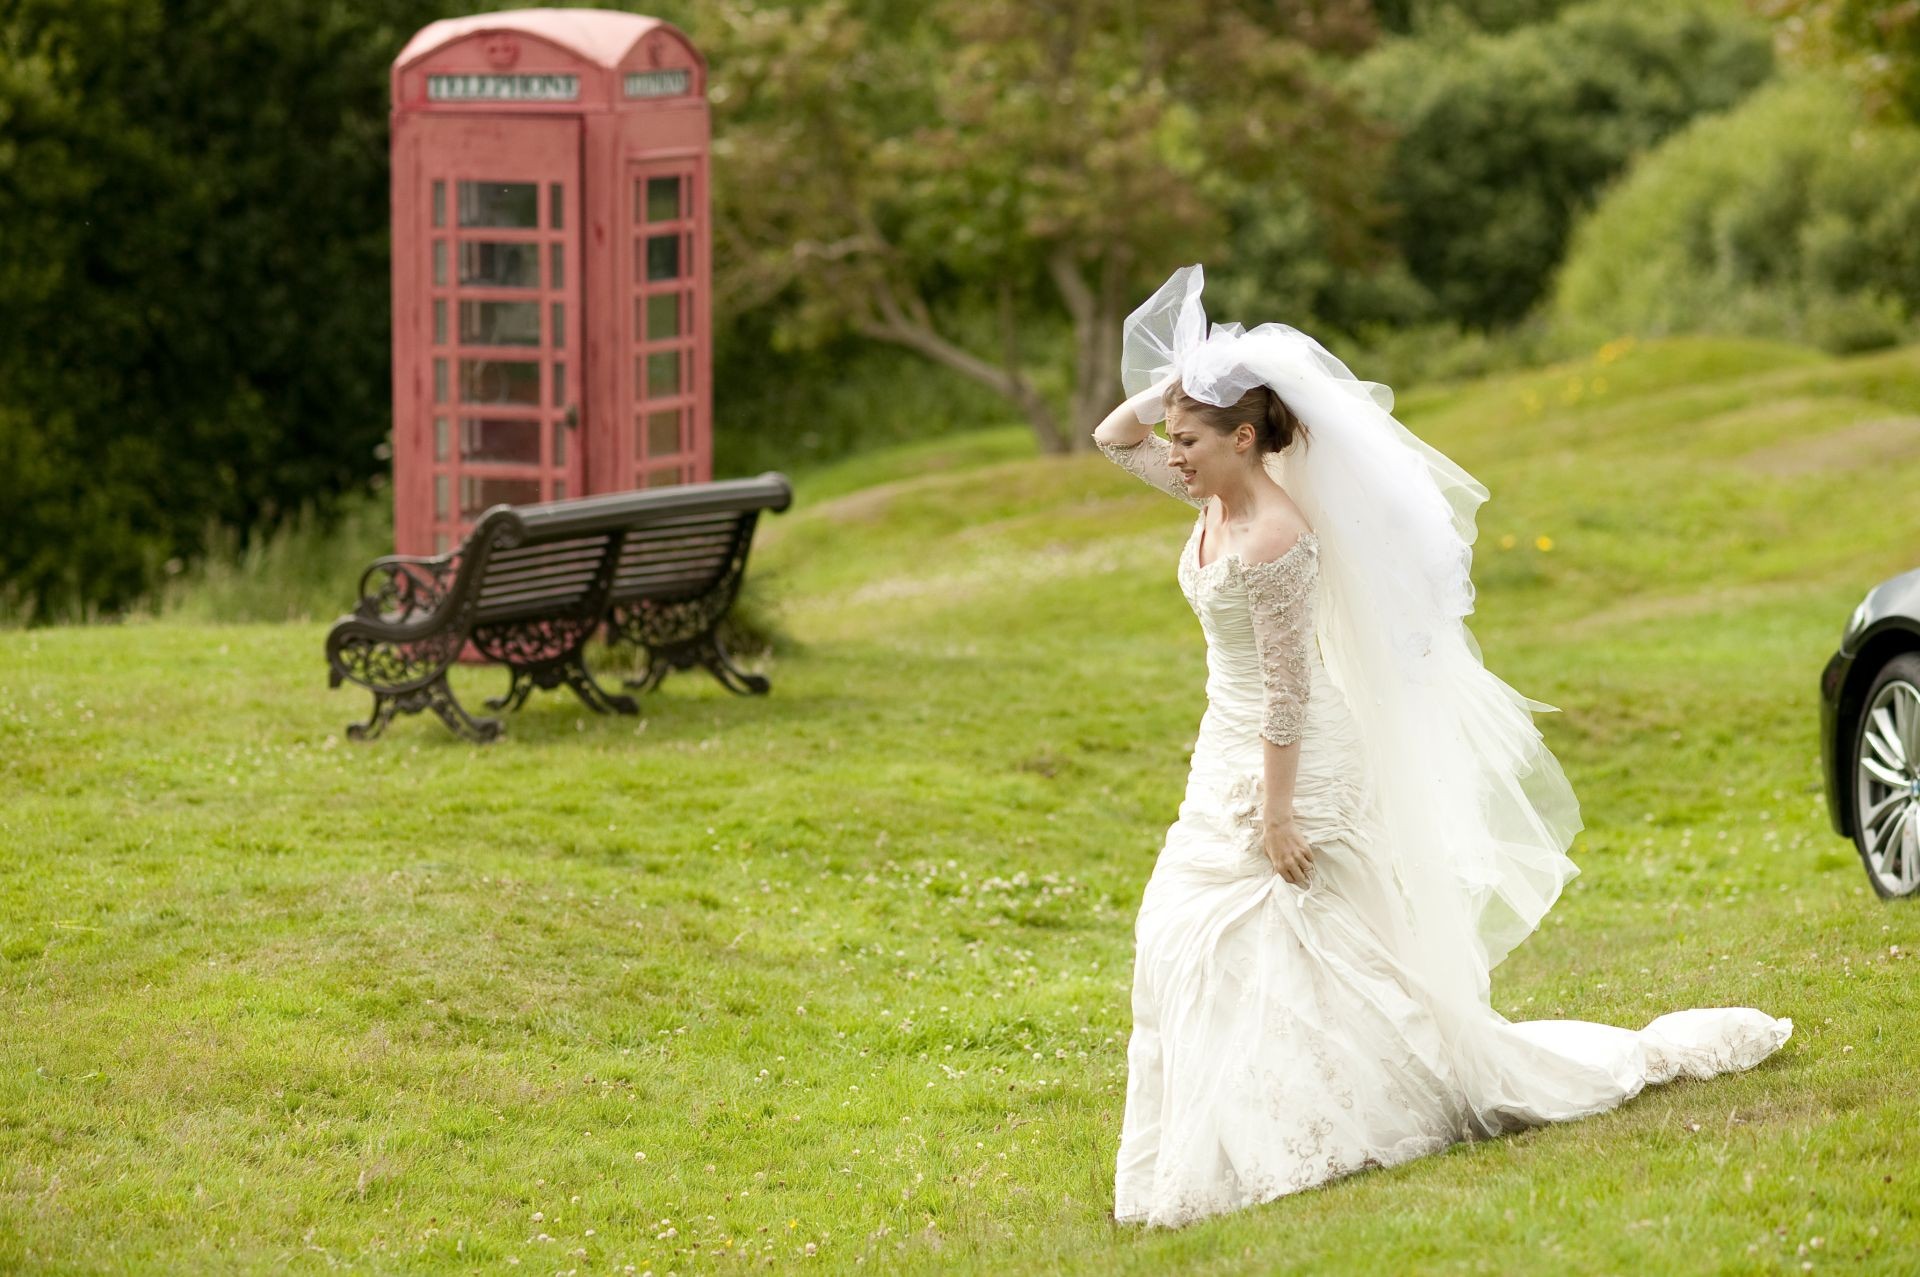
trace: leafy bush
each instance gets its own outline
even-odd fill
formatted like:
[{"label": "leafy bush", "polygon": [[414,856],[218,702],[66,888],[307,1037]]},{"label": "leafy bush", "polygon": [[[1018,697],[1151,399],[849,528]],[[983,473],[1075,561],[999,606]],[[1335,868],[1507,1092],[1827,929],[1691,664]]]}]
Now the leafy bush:
[{"label": "leafy bush", "polygon": [[381,467],[375,451],[389,430],[387,66],[409,33],[448,7],[442,0],[397,0],[381,6],[321,5],[308,0],[17,0],[0,15],[0,258],[0,398],[10,411],[8,452],[34,452],[31,470],[6,476],[5,507],[48,512],[0,545],[0,574],[16,601],[9,611],[52,617],[122,609],[147,588],[166,559],[199,551],[205,527],[256,528],[352,489]]},{"label": "leafy bush", "polygon": [[1569,0],[1375,0],[1374,9],[1382,28],[1395,33],[1426,33],[1438,30],[1476,29],[1486,31],[1503,31],[1533,23],[1549,20],[1568,5]]},{"label": "leafy bush", "polygon": [[1555,322],[1569,333],[1720,331],[1809,342],[1836,351],[1864,349],[1906,339],[1920,300],[1920,127],[1867,122],[1857,92],[1838,79],[1809,76],[1780,82],[1726,115],[1700,121],[1643,160],[1580,227],[1557,284],[1552,306]]},{"label": "leafy bush", "polygon": [[1502,324],[1523,316],[1546,292],[1576,217],[1633,158],[1700,114],[1725,110],[1769,77],[1773,61],[1765,28],[1720,6],[1587,3],[1563,10],[1555,19],[1496,35],[1444,29],[1426,38],[1391,41],[1354,66],[1353,83],[1370,107],[1401,131],[1384,181],[1400,208],[1392,233],[1411,279],[1427,296],[1333,296],[1327,314],[1349,327],[1369,319],[1401,322],[1449,318],[1475,327]]}]

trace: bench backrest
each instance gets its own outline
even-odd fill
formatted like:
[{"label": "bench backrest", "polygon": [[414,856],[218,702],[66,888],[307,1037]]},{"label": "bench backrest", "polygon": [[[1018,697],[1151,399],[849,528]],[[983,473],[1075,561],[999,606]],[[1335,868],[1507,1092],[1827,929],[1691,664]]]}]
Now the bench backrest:
[{"label": "bench backrest", "polygon": [[596,610],[604,601],[606,563],[621,535],[615,532],[530,542],[493,551],[479,580],[475,622],[484,624],[527,617],[563,615]]},{"label": "bench backrest", "polygon": [[758,510],[682,515],[634,528],[625,537],[613,580],[612,601],[618,603],[647,597],[668,601],[702,594],[714,588],[731,569],[743,547],[750,541]]},{"label": "bench backrest", "polygon": [[516,507],[495,507],[481,517],[463,550],[462,578],[470,567],[477,578],[467,587],[477,592],[475,624],[490,625],[550,617],[586,619],[599,616],[608,604],[651,598],[667,600],[697,596],[715,587],[738,563],[750,541],[759,510],[788,508],[792,489],[783,475],[770,471],[756,478],[616,494]]}]

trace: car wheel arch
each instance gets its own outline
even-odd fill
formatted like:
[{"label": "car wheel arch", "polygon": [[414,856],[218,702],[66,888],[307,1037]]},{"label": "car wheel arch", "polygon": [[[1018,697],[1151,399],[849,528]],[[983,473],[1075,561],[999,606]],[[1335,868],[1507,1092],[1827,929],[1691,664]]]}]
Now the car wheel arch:
[{"label": "car wheel arch", "polygon": [[[1920,634],[1901,628],[1885,630],[1869,639],[1855,656],[1836,705],[1836,746],[1838,769],[1841,777],[1851,777],[1855,765],[1854,748],[1860,729],[1859,717],[1863,709],[1868,690],[1887,663],[1905,653],[1920,652]],[[1852,786],[1844,783],[1841,792],[1849,837],[1858,832]]]}]

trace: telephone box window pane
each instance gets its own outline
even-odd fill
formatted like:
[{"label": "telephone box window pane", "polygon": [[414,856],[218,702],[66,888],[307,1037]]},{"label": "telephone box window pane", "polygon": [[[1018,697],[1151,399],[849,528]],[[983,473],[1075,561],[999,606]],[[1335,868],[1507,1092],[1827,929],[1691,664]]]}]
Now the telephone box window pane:
[{"label": "telephone box window pane", "polygon": [[434,554],[444,554],[449,550],[450,540],[448,534],[438,531],[434,536]]},{"label": "telephone box window pane", "polygon": [[462,402],[539,405],[540,367],[538,361],[513,361],[478,359],[461,359],[460,364],[460,394]]},{"label": "telephone box window pane", "polygon": [[681,449],[680,410],[667,410],[649,413],[646,417],[646,450],[648,456],[660,456],[678,453]]},{"label": "telephone box window pane", "polygon": [[649,236],[646,240],[646,279],[650,282],[680,278],[680,236],[676,234]]},{"label": "telephone box window pane", "polygon": [[450,481],[448,475],[441,474],[434,476],[434,502],[435,518],[443,520],[447,518],[450,501]]},{"label": "telephone box window pane", "polygon": [[563,427],[552,432],[553,453],[552,464],[557,467],[566,465],[566,443],[568,430]]},{"label": "telephone box window pane", "polygon": [[553,500],[565,500],[567,497],[567,482],[563,479],[556,479],[553,483]]},{"label": "telephone box window pane", "polygon": [[433,303],[434,322],[434,344],[443,345],[447,344],[448,323],[447,306],[444,299],[436,299]]},{"label": "telephone box window pane", "polygon": [[680,315],[680,293],[674,292],[656,294],[636,300],[637,308],[644,307],[643,340],[654,341],[681,336]]},{"label": "telephone box window pane", "polygon": [[566,405],[566,364],[556,361],[553,365],[553,405],[557,407]]},{"label": "telephone box window pane", "polygon": [[541,429],[539,421],[475,417],[462,417],[461,422],[461,456],[464,461],[538,465],[541,461]]},{"label": "telephone box window pane", "polygon": [[647,220],[651,222],[675,221],[681,217],[680,178],[676,176],[648,178],[647,183]]},{"label": "telephone box window pane", "polygon": [[445,287],[447,280],[447,246],[445,240],[434,240],[433,245],[433,282],[436,287]]},{"label": "telephone box window pane", "polygon": [[540,480],[536,478],[511,478],[492,476],[469,476],[461,478],[461,514],[463,518],[471,518],[498,504],[522,505],[539,503],[540,499]]},{"label": "telephone box window pane", "polygon": [[436,228],[441,228],[445,226],[446,205],[446,185],[444,180],[435,180],[432,184],[432,225]]},{"label": "telephone box window pane", "polygon": [[447,359],[437,357],[434,361],[434,399],[436,403],[446,403],[448,396],[448,372]]},{"label": "telephone box window pane", "polygon": [[679,485],[682,481],[681,469],[677,466],[671,468],[657,469],[650,472],[645,487],[654,488]]},{"label": "telephone box window pane", "polygon": [[550,229],[564,229],[564,210],[563,187],[560,183],[552,183],[549,187],[549,225]]},{"label": "telephone box window pane", "polygon": [[536,346],[540,344],[540,310],[538,302],[461,301],[460,306],[460,340],[462,345],[519,345]]},{"label": "telephone box window pane", "polygon": [[550,246],[550,288],[557,290],[564,288],[564,251],[563,244],[555,243]]},{"label": "telephone box window pane", "polygon": [[646,375],[645,398],[661,398],[679,393],[681,388],[680,370],[681,366],[681,353],[676,350],[646,355]]},{"label": "telephone box window pane", "polygon": [[557,302],[551,304],[550,321],[551,332],[550,343],[554,348],[564,347],[566,343],[563,304]]},{"label": "telephone box window pane", "polygon": [[458,222],[461,227],[537,228],[538,202],[538,184],[462,181],[458,183]]},{"label": "telephone box window pane", "polygon": [[534,244],[481,241],[465,241],[459,245],[459,282],[464,285],[516,288],[537,288],[539,283],[538,245]]},{"label": "telephone box window pane", "polygon": [[435,417],[434,422],[434,453],[436,461],[444,462],[448,459],[449,451],[449,437],[450,433],[448,419],[444,417]]}]

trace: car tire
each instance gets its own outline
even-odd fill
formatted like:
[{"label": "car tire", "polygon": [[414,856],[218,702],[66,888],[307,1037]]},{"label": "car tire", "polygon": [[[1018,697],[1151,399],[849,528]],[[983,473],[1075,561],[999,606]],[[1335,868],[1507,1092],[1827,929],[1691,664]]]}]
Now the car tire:
[{"label": "car tire", "polygon": [[1853,726],[1849,756],[1855,842],[1871,885],[1881,898],[1906,898],[1920,890],[1920,652],[1905,652],[1891,659],[1875,674],[1862,703],[1862,712]]}]

